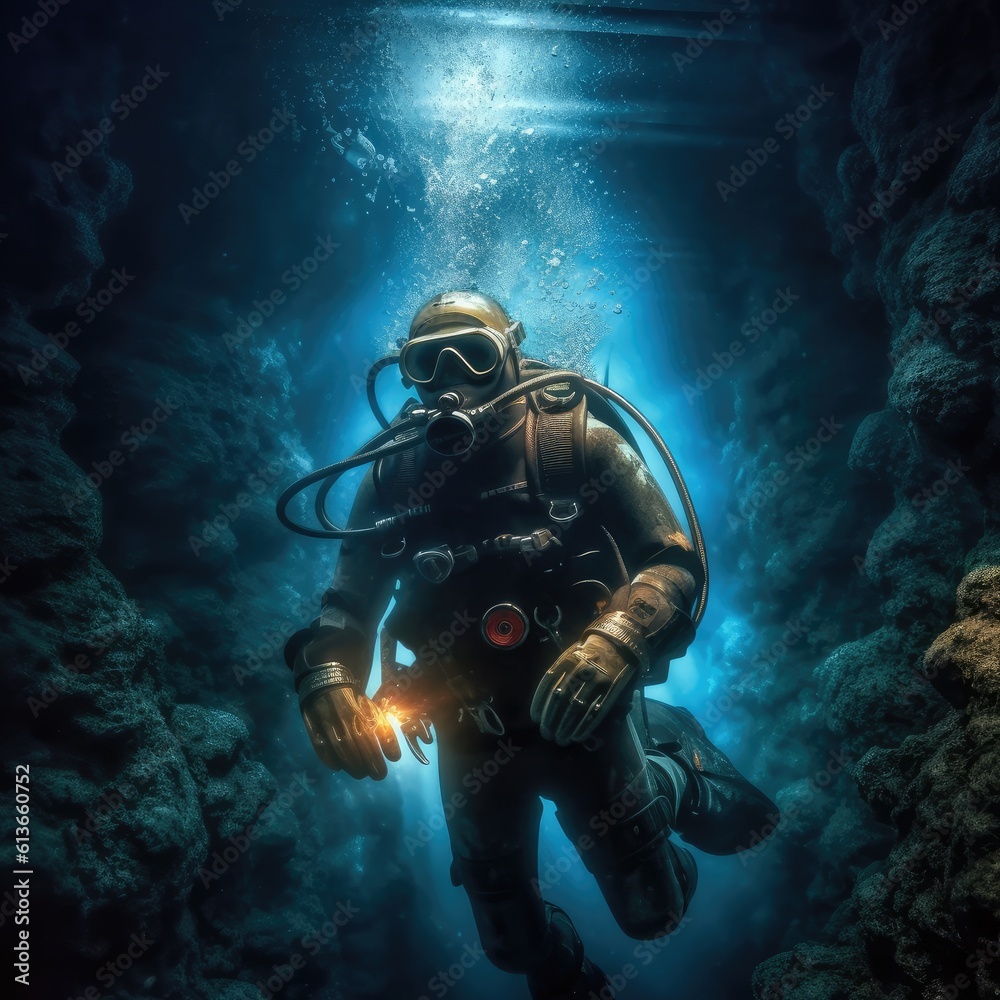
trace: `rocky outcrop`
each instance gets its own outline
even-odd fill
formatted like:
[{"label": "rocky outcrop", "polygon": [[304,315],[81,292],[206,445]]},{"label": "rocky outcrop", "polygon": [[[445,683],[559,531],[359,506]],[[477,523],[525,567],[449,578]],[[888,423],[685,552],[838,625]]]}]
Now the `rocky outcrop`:
[{"label": "rocky outcrop", "polygon": [[[754,981],[758,998],[909,997],[992,996],[997,992],[1000,914],[995,848],[998,807],[996,699],[991,682],[999,664],[994,589],[997,572],[997,359],[1000,342],[1000,194],[994,178],[1000,148],[995,127],[998,23],[995,12],[977,3],[940,4],[845,5],[842,23],[858,48],[850,118],[858,136],[846,146],[833,126],[802,134],[799,180],[822,209],[833,247],[846,268],[845,289],[865,307],[881,311],[887,388],[884,406],[856,426],[844,480],[888,500],[881,523],[854,561],[863,577],[830,609],[839,614],[845,600],[865,599],[879,615],[855,638],[830,651],[812,670],[825,730],[847,741],[858,759],[851,774],[874,819],[892,828],[894,843],[884,858],[860,870],[851,892],[819,936],[826,943],[801,945],[759,967]],[[786,13],[783,28],[801,56],[822,44],[809,12]],[[847,526],[854,539],[863,537],[857,520]]]},{"label": "rocky outcrop", "polygon": [[[316,763],[303,736],[280,647],[314,613],[330,555],[293,545],[273,519],[273,496],[310,459],[297,435],[286,358],[272,343],[232,350],[223,337],[233,320],[224,297],[189,282],[172,286],[166,274],[137,282],[132,262],[106,256],[108,226],[124,212],[137,230],[152,230],[148,203],[131,201],[134,170],[109,153],[109,141],[77,145],[120,91],[117,5],[93,15],[61,10],[3,72],[18,75],[5,144],[1,335],[3,340],[0,454],[5,480],[1,622],[6,689],[2,707],[8,769],[24,763],[30,776],[31,984],[40,996],[198,997],[248,1000],[279,989],[288,997],[378,996],[417,991],[433,970],[439,940],[415,918],[423,906],[401,851],[400,809],[392,790],[347,786]],[[410,961],[356,964],[388,937]],[[14,843],[10,815],[4,818],[5,843]],[[65,168],[70,140],[80,160]]]}]

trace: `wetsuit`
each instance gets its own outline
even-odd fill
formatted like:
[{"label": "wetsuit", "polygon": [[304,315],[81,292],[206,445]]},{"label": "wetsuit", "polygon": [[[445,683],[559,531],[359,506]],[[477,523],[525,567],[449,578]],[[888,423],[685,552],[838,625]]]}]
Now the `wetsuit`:
[{"label": "wetsuit", "polygon": [[[415,655],[413,692],[432,721],[439,744],[439,769],[453,856],[452,877],[469,895],[483,947],[496,966],[527,975],[535,997],[575,996],[586,984],[604,981],[580,972],[582,948],[564,913],[544,903],[537,889],[537,841],[542,797],[555,801],[559,822],[596,880],[623,932],[646,939],[676,927],[695,888],[695,868],[690,853],[667,838],[691,816],[697,844],[698,826],[713,810],[724,827],[736,813],[742,828],[730,829],[710,849],[732,849],[765,821],[770,803],[734,780],[713,800],[687,757],[646,751],[653,746],[627,691],[589,741],[562,746],[542,737],[528,710],[539,681],[557,658],[600,615],[626,606],[630,583],[643,570],[686,617],[702,581],[702,567],[664,495],[639,457],[616,431],[589,416],[577,489],[557,502],[539,495],[526,435],[528,402],[508,408],[468,454],[445,459],[423,447],[378,462],[359,487],[348,527],[359,527],[421,507],[397,533],[346,538],[318,621],[289,644],[289,661],[306,646],[310,662],[343,662],[366,686],[378,624],[391,598],[395,601],[386,626]],[[681,656],[693,637],[693,628],[652,644],[655,665],[630,686],[663,679],[667,660]],[[666,707],[664,748],[678,750],[694,720]]]}]

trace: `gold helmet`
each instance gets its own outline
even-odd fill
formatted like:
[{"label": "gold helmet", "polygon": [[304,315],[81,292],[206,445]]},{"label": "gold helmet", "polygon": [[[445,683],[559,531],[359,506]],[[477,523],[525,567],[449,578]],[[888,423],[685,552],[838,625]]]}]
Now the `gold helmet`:
[{"label": "gold helmet", "polygon": [[408,336],[409,340],[437,333],[457,332],[471,328],[487,328],[503,334],[516,325],[521,334],[518,344],[524,338],[520,323],[512,324],[506,312],[498,302],[489,296],[475,291],[455,291],[437,295],[424,304],[413,317]]},{"label": "gold helmet", "polygon": [[512,323],[503,307],[491,297],[475,291],[456,291],[437,295],[422,306],[413,318],[407,342],[401,349],[399,363],[404,382],[429,391],[455,382],[468,383],[496,382],[509,362],[513,360],[515,381],[519,356],[517,349],[525,336],[521,321]]}]

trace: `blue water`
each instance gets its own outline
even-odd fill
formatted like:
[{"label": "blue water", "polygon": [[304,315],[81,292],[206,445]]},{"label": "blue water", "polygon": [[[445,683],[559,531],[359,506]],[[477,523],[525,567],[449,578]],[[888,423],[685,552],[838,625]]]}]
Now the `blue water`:
[{"label": "blue water", "polygon": [[[720,444],[701,428],[681,390],[671,304],[680,280],[669,235],[646,211],[650,192],[623,182],[614,166],[630,139],[611,125],[617,104],[592,96],[614,82],[594,76],[627,72],[632,56],[627,42],[612,36],[524,30],[470,16],[426,17],[388,7],[379,22],[379,42],[343,66],[331,66],[331,75],[351,77],[350,101],[340,104],[332,88],[320,98],[340,145],[360,149],[359,128],[400,173],[378,160],[363,170],[347,164],[331,143],[327,147],[339,218],[371,214],[370,281],[354,291],[317,353],[319,364],[340,369],[339,390],[328,393],[326,461],[346,454],[377,428],[358,386],[371,361],[391,351],[420,304],[436,292],[472,286],[498,298],[528,331],[524,353],[603,378],[640,408],[664,435],[682,468],[704,524],[726,523]],[[720,967],[716,924],[754,906],[753,867],[733,858],[699,857],[700,882],[686,927],[651,950],[627,938],[616,926],[590,876],[557,826],[550,803],[543,818],[539,866],[556,875],[547,897],[565,907],[576,921],[591,956],[611,974],[632,962],[641,972],[623,995],[637,999],[682,995],[691,969]],[[436,829],[432,837],[405,851],[441,922],[453,928],[457,946],[477,938],[464,892],[449,885],[449,844],[442,822],[433,747],[430,767],[423,767],[405,753],[377,794],[402,794],[407,830]],[[684,659],[673,664],[669,682],[649,695],[688,707],[702,717],[719,679],[722,634],[741,627],[724,579],[716,579],[698,640]],[[482,961],[466,972],[450,995],[484,998],[527,996],[524,986]],[[745,756],[736,722],[726,715],[710,734],[739,764]],[[406,397],[390,370],[378,381],[384,408],[392,413]],[[663,465],[648,446],[644,455],[680,515],[682,511]],[[349,479],[330,504],[337,518],[345,517],[350,501]]]}]

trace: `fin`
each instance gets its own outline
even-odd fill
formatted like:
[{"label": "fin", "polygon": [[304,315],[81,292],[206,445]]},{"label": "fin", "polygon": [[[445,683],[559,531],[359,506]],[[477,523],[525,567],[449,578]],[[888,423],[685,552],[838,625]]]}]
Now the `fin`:
[{"label": "fin", "polygon": [[[649,740],[647,755],[652,762],[664,757],[682,767],[687,775],[689,785],[673,827],[686,842],[708,853],[719,855],[730,854],[746,849],[768,836],[779,822],[779,810],[773,802],[742,775],[726,755],[709,740],[702,727],[688,710],[646,698]],[[664,766],[661,770],[677,772]]]}]

